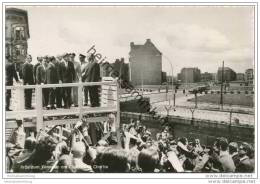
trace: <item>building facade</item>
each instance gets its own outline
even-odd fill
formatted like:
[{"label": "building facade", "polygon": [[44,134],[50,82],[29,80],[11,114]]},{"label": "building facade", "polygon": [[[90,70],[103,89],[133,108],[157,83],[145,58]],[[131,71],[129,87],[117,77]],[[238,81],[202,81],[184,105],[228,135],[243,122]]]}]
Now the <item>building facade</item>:
[{"label": "building facade", "polygon": [[[227,67],[224,67],[223,72],[223,82],[228,82],[237,80],[236,79],[236,72],[234,72],[231,68]],[[222,67],[219,67],[217,73],[218,82],[221,82],[222,80]]]},{"label": "building facade", "polygon": [[132,42],[130,44],[129,60],[130,70],[130,80],[134,86],[141,85],[160,85],[162,82],[162,54],[155,46],[151,41],[150,39],[147,39],[144,45],[137,45]]},{"label": "building facade", "polygon": [[30,37],[29,31],[29,27],[27,11],[15,8],[6,8],[5,13],[5,50],[6,55],[10,56],[11,57],[11,61],[15,63],[17,68],[19,68],[21,64],[22,63],[23,63],[27,54],[28,44],[27,42]]},{"label": "building facade", "polygon": [[204,82],[209,81],[213,81],[213,74],[211,73],[205,72],[201,74],[201,81]]},{"label": "building facade", "polygon": [[253,69],[247,69],[245,72],[245,81],[248,82],[249,85],[253,85],[254,81],[254,73]]},{"label": "building facade", "polygon": [[183,83],[193,83],[200,82],[201,80],[201,74],[200,69],[196,68],[182,68],[181,72],[178,75],[178,80],[179,80]]}]

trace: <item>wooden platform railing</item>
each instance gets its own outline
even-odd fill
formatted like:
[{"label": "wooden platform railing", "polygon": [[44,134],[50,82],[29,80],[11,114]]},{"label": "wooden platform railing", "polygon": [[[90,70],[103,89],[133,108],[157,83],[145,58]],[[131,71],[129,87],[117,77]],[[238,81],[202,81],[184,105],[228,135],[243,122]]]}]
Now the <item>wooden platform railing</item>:
[{"label": "wooden platform railing", "polygon": [[[36,125],[37,132],[41,129],[45,129],[46,126],[56,125],[58,124],[75,123],[75,118],[74,121],[64,120],[52,120],[50,121],[46,120],[46,117],[62,116],[71,115],[75,115],[79,121],[84,115],[90,114],[111,113],[116,113],[116,128],[119,129],[120,125],[119,89],[118,81],[104,81],[102,82],[87,82],[55,84],[33,85],[26,85],[6,86],[6,89],[16,90],[16,95],[11,97],[19,102],[13,110],[14,111],[6,111],[5,116],[6,120],[10,119],[25,118],[32,118],[36,119],[36,124],[32,122],[31,125]],[[58,88],[58,87],[62,88],[67,87],[78,87],[78,107],[74,107],[69,109],[64,109],[46,110],[43,108],[42,99],[43,95],[42,93],[42,89],[47,88]],[[84,106],[83,101],[84,92],[83,91],[84,86],[95,86],[97,85],[102,87],[100,99],[101,103],[100,107],[94,107]],[[24,89],[35,89],[35,106],[33,110],[28,110],[24,108]],[[103,116],[90,118],[90,121],[94,122],[103,121],[108,117]],[[13,123],[6,126],[8,128],[14,128],[15,124]],[[101,99],[105,99],[106,103],[105,101]]]}]

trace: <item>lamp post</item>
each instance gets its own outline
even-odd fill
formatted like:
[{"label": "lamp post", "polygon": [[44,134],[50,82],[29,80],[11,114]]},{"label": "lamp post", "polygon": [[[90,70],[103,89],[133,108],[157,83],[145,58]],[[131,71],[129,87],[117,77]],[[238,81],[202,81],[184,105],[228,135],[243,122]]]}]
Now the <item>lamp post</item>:
[{"label": "lamp post", "polygon": [[170,63],[172,74],[172,81],[171,82],[172,86],[173,100],[173,104],[175,107],[175,91],[173,87],[173,69],[172,63],[169,58],[168,60],[168,57],[164,56],[166,60]]}]

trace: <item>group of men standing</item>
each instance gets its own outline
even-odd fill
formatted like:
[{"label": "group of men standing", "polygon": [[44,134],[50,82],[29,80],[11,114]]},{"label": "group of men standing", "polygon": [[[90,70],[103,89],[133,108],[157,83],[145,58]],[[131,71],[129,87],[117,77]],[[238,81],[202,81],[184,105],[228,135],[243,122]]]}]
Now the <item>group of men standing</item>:
[{"label": "group of men standing", "polygon": [[[32,57],[29,55],[27,56],[24,64],[23,64],[19,73],[24,85],[43,85],[42,92],[42,101],[44,109],[69,108],[72,106],[77,107],[79,103],[78,100],[78,87],[55,87],[57,88],[49,87],[44,87],[45,84],[79,83],[79,81],[86,82],[96,82],[100,81],[100,71],[99,64],[97,63],[93,54],[88,56],[88,61],[85,60],[86,56],[82,54],[79,54],[79,63],[75,59],[76,54],[72,53],[65,53],[67,54],[60,55],[56,57],[52,56],[37,57],[38,64],[32,65]],[[95,107],[99,106],[99,97],[98,90],[99,86],[84,86],[84,106],[90,105],[91,107]],[[6,57],[6,86],[13,86],[13,80],[14,78],[18,83],[19,81],[16,70],[14,64],[10,59],[10,57]],[[25,89],[25,109],[33,109],[32,104],[32,95],[33,89]],[[10,107],[11,90],[6,90],[6,110],[9,111]],[[89,97],[90,99],[90,104],[89,101]]]}]

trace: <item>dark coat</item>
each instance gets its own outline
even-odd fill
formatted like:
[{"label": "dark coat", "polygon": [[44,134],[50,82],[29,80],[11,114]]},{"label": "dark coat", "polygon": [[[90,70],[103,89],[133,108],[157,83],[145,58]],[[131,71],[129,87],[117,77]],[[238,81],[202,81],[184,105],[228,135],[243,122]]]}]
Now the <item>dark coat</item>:
[{"label": "dark coat", "polygon": [[35,66],[34,64],[33,71],[33,72],[35,83],[36,81],[36,74],[38,66],[40,66],[42,64],[38,62]]},{"label": "dark coat", "polygon": [[89,63],[86,67],[83,72],[82,80],[85,82],[96,82],[100,81],[100,66],[95,62],[91,63]]},{"label": "dark coat", "polygon": [[37,67],[36,74],[36,84],[41,84],[42,83],[46,84],[47,83],[46,70],[42,65],[40,65]]},{"label": "dark coat", "polygon": [[13,79],[14,77],[16,81],[18,81],[18,77],[16,72],[14,64],[7,61],[5,66],[6,74],[6,86],[12,86],[13,84]]},{"label": "dark coat", "polygon": [[74,81],[75,77],[75,71],[73,63],[69,62],[68,61],[68,65],[66,68],[65,62],[61,62],[63,63],[60,63],[60,78],[63,83],[72,83]]},{"label": "dark coat", "polygon": [[59,83],[59,79],[57,70],[56,66],[52,63],[49,63],[46,71],[47,80],[47,84],[55,84]]},{"label": "dark coat", "polygon": [[254,171],[254,166],[250,160],[246,155],[244,158],[241,158],[239,163],[237,167],[236,168],[236,172],[243,173],[250,173]]},{"label": "dark coat", "polygon": [[23,84],[25,85],[27,84],[32,85],[34,84],[33,69],[33,65],[29,63],[28,64],[27,62],[23,64],[22,68]]}]

